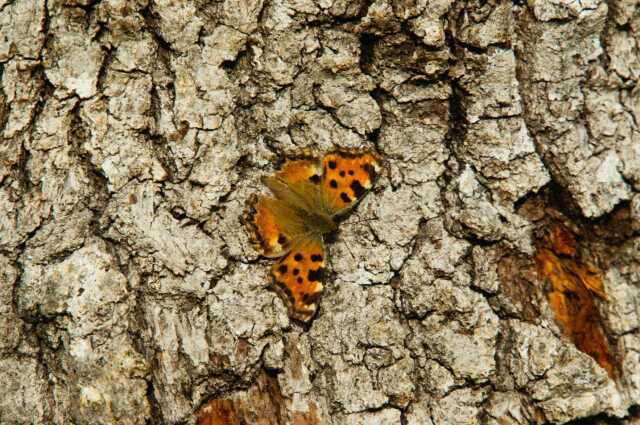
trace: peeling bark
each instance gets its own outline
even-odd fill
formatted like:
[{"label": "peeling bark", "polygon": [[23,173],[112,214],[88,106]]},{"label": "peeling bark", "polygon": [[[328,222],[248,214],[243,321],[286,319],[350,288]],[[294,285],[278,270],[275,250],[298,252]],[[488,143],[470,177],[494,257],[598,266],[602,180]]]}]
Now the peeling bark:
[{"label": "peeling bark", "polygon": [[[224,0],[220,2],[157,0],[0,0],[0,383],[0,424],[448,424],[637,423],[640,398],[640,6],[635,0],[427,1]],[[269,263],[253,249],[241,220],[247,199],[261,189],[260,176],[270,174],[287,153],[305,148],[321,153],[338,146],[370,148],[385,157],[387,170],[329,244],[329,275],[317,317],[308,325],[290,319],[280,298],[269,289]]]}]

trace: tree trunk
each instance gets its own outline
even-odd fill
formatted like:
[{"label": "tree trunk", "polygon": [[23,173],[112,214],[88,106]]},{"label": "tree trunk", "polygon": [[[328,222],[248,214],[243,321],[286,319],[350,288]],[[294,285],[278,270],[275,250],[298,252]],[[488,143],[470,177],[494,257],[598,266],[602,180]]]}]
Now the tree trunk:
[{"label": "tree trunk", "polygon": [[[637,0],[422,1],[402,0],[222,0],[0,0],[0,405],[0,424],[535,424],[587,418],[583,424],[638,424],[640,397],[640,4]],[[271,290],[270,261],[253,248],[242,218],[249,197],[264,192],[260,177],[272,174],[282,160],[300,148],[321,154],[339,146],[370,149],[385,158],[384,172],[329,244],[328,277],[316,317],[309,324],[290,319],[282,299]]]}]

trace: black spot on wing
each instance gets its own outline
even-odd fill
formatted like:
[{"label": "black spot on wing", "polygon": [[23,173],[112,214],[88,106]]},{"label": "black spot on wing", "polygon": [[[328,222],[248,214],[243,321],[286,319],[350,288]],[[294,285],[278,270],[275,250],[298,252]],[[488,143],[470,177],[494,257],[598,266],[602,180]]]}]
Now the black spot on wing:
[{"label": "black spot on wing", "polygon": [[303,278],[302,277],[298,277],[297,279],[297,283],[300,284],[304,283],[303,282]]},{"label": "black spot on wing", "polygon": [[339,174],[341,177],[345,177],[346,174],[344,170],[343,170],[339,172]]},{"label": "black spot on wing", "polygon": [[331,179],[333,180],[330,180],[329,184],[333,189],[334,187],[334,189],[338,187],[337,182],[335,179]]},{"label": "black spot on wing", "polygon": [[362,164],[361,167],[370,177],[372,179],[375,177],[376,173],[374,166],[368,163],[364,163],[366,164]]},{"label": "black spot on wing", "polygon": [[338,166],[337,165],[335,161],[330,161],[329,160],[328,165],[330,169],[334,169]]},{"label": "black spot on wing", "polygon": [[320,292],[316,292],[314,293],[304,293],[302,296],[302,302],[307,305],[312,304],[316,301],[320,295]]},{"label": "black spot on wing", "polygon": [[298,268],[294,268],[293,271],[293,275],[296,276],[299,274],[299,270]]},{"label": "black spot on wing", "polygon": [[324,273],[324,268],[321,267],[315,270],[309,270],[308,275],[308,280],[312,282],[322,280]]},{"label": "black spot on wing", "polygon": [[300,253],[298,253],[294,255],[294,260],[299,262],[302,261],[303,257]]},{"label": "black spot on wing", "polygon": [[294,300],[293,294],[291,290],[285,283],[280,281],[276,281],[276,284],[279,288],[285,295],[289,301],[292,305],[295,303],[295,298]]},{"label": "black spot on wing", "polygon": [[286,273],[288,269],[287,265],[281,265],[278,269],[278,270],[281,274],[285,274]]},{"label": "black spot on wing", "polygon": [[314,184],[319,184],[321,181],[321,177],[317,174],[315,174],[311,176],[310,175],[309,180]]},{"label": "black spot on wing", "polygon": [[365,189],[360,183],[358,180],[353,180],[350,185],[350,187],[357,198],[359,198],[364,194],[366,190]]},{"label": "black spot on wing", "polygon": [[343,192],[340,195],[341,200],[346,203],[351,203],[351,199],[348,195],[347,193]]},{"label": "black spot on wing", "polygon": [[277,244],[284,245],[287,241],[287,237],[281,234],[280,234],[277,241],[279,243]]},{"label": "black spot on wing", "polygon": [[311,260],[314,262],[321,262],[322,260],[322,256],[319,254],[315,254],[311,255]]}]

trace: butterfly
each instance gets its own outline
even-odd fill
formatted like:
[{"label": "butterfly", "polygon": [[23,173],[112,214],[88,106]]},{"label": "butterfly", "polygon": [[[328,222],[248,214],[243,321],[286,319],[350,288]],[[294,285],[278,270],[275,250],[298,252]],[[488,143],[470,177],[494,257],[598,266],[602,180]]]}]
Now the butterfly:
[{"label": "butterfly", "polygon": [[275,288],[287,306],[291,317],[304,322],[313,318],[317,309],[317,301],[323,290],[322,280],[325,267],[326,252],[323,237],[337,229],[339,219],[352,210],[372,186],[381,167],[381,159],[376,153],[366,150],[355,150],[339,149],[326,154],[322,158],[308,155],[288,160],[273,176],[263,177],[262,181],[272,192],[273,196],[253,196],[245,221],[249,227],[252,238],[258,249],[264,256],[277,259],[271,270]]}]

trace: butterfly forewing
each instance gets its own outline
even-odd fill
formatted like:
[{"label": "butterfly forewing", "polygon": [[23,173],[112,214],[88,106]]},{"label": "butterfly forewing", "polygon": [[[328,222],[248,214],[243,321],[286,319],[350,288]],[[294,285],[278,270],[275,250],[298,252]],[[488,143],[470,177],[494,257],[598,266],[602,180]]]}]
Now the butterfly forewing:
[{"label": "butterfly forewing", "polygon": [[324,156],[322,163],[323,175],[321,186],[321,197],[325,208],[330,215],[339,215],[347,211],[357,203],[372,186],[380,166],[380,160],[371,152],[334,152]]},{"label": "butterfly forewing", "polygon": [[321,182],[321,165],[319,159],[313,159],[304,159],[287,161],[275,175],[278,178],[286,182],[290,185],[294,186],[300,183],[309,183],[316,184]]},{"label": "butterfly forewing", "polygon": [[280,292],[287,302],[291,315],[298,320],[306,321],[313,317],[317,308],[316,302],[323,289],[322,280],[324,272],[325,258],[325,249],[322,240],[315,236],[309,236],[298,241],[293,244],[288,254],[277,261],[272,268],[272,273],[274,280],[275,288]]}]

